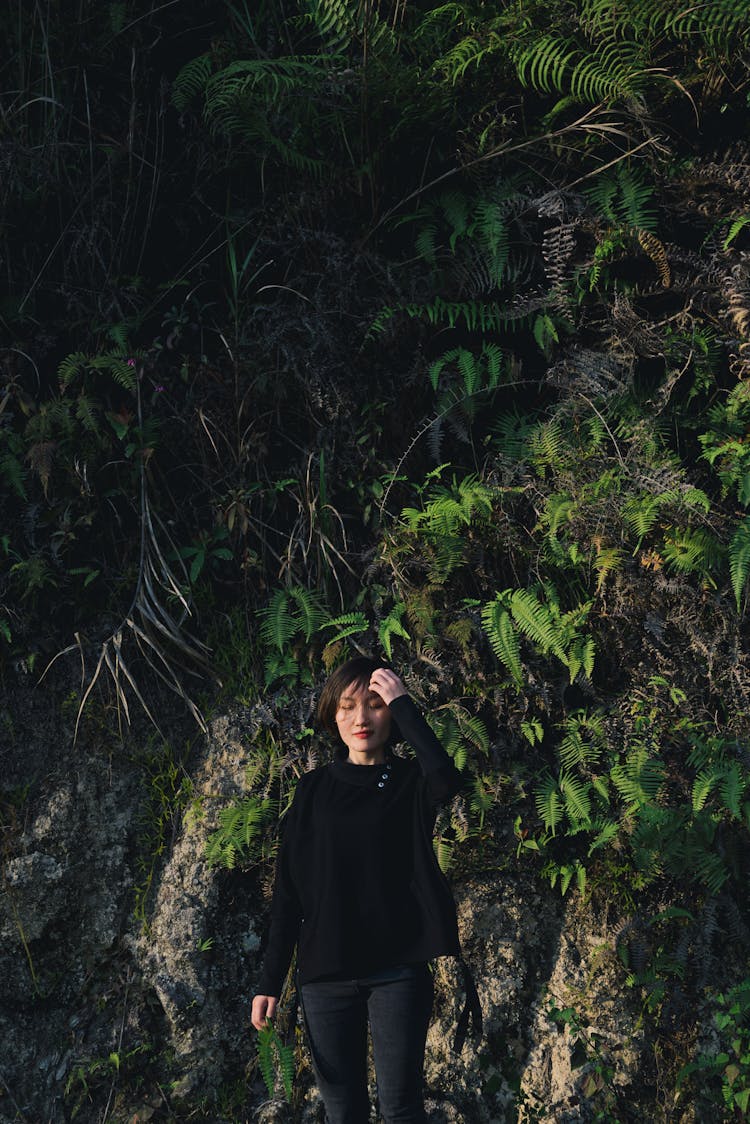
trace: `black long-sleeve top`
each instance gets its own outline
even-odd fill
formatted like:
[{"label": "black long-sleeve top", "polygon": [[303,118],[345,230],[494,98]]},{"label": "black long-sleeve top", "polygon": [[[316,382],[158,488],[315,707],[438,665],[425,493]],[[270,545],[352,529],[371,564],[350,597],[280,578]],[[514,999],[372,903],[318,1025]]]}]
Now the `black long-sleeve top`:
[{"label": "black long-sleeve top", "polygon": [[331,976],[356,977],[394,964],[422,962],[441,955],[461,955],[453,894],[435,858],[432,837],[437,809],[462,787],[462,777],[409,696],[400,696],[389,705],[401,733],[414,749],[416,761],[389,756],[383,765],[356,765],[345,761],[345,750],[331,763],[301,776],[286,820],[276,870],[269,935],[257,994],[279,996],[297,944],[300,983]]}]

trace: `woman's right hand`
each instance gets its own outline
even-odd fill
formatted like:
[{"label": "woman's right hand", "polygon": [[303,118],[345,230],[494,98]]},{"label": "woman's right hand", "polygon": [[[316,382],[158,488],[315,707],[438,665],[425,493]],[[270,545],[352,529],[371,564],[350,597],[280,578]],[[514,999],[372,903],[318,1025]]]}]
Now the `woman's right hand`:
[{"label": "woman's right hand", "polygon": [[253,1027],[257,1030],[264,1029],[267,1019],[273,1019],[278,1003],[278,998],[276,997],[261,995],[257,995],[253,998],[252,1007],[251,1019]]}]

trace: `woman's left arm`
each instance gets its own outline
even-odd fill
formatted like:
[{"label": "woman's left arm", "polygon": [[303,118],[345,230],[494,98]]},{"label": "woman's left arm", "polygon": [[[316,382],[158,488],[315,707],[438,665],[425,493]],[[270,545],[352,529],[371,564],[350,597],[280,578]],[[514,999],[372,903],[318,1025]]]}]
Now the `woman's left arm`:
[{"label": "woman's left arm", "polygon": [[421,769],[427,781],[431,797],[435,803],[443,803],[451,798],[463,787],[464,779],[413,701],[400,678],[389,669],[379,668],[372,675],[369,686],[382,697],[387,704],[403,736],[413,748]]}]

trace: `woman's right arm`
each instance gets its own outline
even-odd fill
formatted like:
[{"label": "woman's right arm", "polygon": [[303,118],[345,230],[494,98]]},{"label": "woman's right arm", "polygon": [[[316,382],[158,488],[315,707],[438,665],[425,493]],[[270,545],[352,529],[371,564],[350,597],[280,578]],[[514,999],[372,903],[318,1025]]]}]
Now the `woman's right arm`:
[{"label": "woman's right arm", "polygon": [[269,932],[263,964],[252,1006],[252,1024],[257,1029],[262,1029],[266,1019],[273,1018],[298,937],[302,919],[302,907],[293,877],[292,861],[295,828],[301,794],[299,781],[292,805],[285,819],[277,861],[271,910]]}]

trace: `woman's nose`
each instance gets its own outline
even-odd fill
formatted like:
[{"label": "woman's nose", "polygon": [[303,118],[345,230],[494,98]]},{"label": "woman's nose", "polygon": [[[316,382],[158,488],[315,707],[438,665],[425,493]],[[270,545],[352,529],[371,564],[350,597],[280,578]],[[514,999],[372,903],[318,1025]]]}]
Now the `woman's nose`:
[{"label": "woman's nose", "polygon": [[364,725],[365,723],[366,712],[364,703],[360,703],[355,706],[354,717],[355,723],[358,725]]}]

